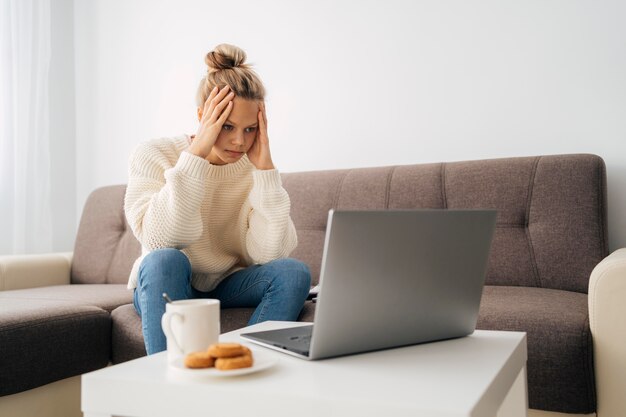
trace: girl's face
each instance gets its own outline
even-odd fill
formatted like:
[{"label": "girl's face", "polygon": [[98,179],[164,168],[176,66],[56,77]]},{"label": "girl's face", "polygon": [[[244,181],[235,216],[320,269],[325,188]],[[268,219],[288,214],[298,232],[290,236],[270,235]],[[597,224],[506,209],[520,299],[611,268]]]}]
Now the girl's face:
[{"label": "girl's face", "polygon": [[[256,101],[235,97],[233,100],[233,107],[227,121],[225,122],[207,159],[211,163],[217,165],[223,165],[236,162],[245,154],[246,154],[253,144],[257,134],[258,124],[257,116],[259,111],[259,106]],[[199,121],[202,117],[202,109],[198,109]]]}]

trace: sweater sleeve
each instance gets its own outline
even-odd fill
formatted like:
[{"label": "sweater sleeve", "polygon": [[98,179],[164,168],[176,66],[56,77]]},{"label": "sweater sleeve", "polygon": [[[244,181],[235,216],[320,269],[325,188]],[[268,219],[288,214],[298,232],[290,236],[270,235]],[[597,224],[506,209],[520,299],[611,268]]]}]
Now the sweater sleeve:
[{"label": "sweater sleeve", "polygon": [[205,192],[205,180],[211,165],[205,160],[183,150],[177,161],[169,149],[164,150],[155,145],[148,143],[138,146],[131,156],[129,166],[129,179],[124,202],[125,213],[132,231],[141,244],[149,250],[164,248],[176,248],[181,249],[197,241],[202,234],[203,226],[201,215],[201,206]]},{"label": "sweater sleeve", "polygon": [[263,264],[276,259],[287,257],[297,247],[297,236],[295,227],[290,217],[290,199],[282,184],[279,172],[275,169],[253,171],[253,185],[248,198],[251,209],[248,215],[248,228],[246,234],[246,248],[249,259],[253,263]]}]

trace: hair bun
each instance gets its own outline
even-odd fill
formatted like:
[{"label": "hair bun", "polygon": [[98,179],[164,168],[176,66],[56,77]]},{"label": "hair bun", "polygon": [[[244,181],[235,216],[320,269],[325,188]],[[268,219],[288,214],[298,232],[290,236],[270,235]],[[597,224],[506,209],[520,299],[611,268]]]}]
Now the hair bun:
[{"label": "hair bun", "polygon": [[258,75],[253,69],[251,64],[246,63],[247,55],[242,49],[236,46],[228,44],[218,44],[214,50],[206,54],[205,58],[205,62],[208,66],[208,70],[201,80],[196,93],[196,103],[199,108],[203,107],[212,90],[217,86],[221,89],[225,86],[229,86],[232,92],[239,98],[251,100],[264,100],[265,94],[265,89]]},{"label": "hair bun", "polygon": [[208,67],[208,72],[211,73],[216,71],[230,69],[238,67],[248,67],[244,64],[247,58],[245,51],[236,46],[228,44],[221,44],[216,46],[214,50],[208,53],[205,58],[205,62]]}]

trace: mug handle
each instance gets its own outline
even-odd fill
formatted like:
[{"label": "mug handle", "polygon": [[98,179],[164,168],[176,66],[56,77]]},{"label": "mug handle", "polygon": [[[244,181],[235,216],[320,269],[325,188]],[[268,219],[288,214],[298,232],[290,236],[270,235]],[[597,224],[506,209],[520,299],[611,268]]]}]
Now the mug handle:
[{"label": "mug handle", "polygon": [[182,314],[175,312],[165,312],[162,318],[161,325],[162,323],[162,328],[168,340],[170,340],[174,346],[179,352],[179,354],[185,354],[180,344],[176,339],[174,333],[171,328],[171,322],[176,316],[182,322],[184,322],[184,317]]}]

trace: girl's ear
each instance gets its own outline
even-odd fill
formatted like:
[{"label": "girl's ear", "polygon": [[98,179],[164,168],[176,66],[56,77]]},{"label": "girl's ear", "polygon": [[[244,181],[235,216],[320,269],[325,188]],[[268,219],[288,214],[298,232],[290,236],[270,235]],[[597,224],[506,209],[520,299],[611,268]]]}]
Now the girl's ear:
[{"label": "girl's ear", "polygon": [[197,113],[198,121],[200,122],[202,119],[203,111],[202,107],[198,107],[197,109]]}]

